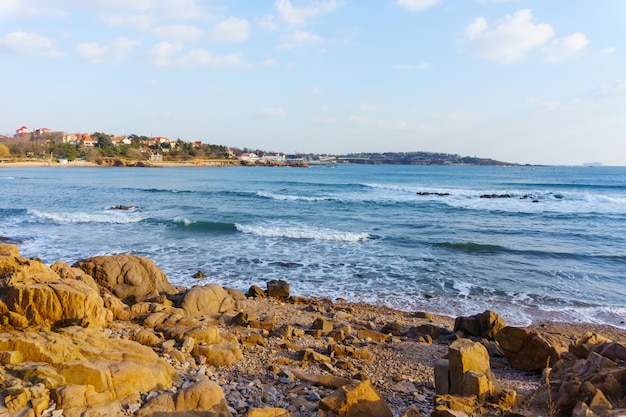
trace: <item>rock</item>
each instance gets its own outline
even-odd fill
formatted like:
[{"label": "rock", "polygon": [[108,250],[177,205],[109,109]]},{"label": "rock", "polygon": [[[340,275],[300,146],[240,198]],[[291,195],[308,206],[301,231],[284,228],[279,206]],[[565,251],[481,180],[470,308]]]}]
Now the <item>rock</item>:
[{"label": "rock", "polygon": [[443,395],[450,394],[450,372],[449,363],[447,359],[443,359],[434,363],[434,367],[435,383],[435,392],[439,395]]},{"label": "rock", "polygon": [[241,337],[241,344],[244,346],[261,346],[265,347],[268,346],[268,342],[261,334],[257,333],[255,333],[251,334],[245,335]]},{"label": "rock", "polygon": [[373,356],[367,347],[358,347],[350,346],[339,344],[330,344],[328,348],[329,352],[333,357],[338,358],[347,357],[364,360],[369,360],[373,358]]},{"label": "rock", "polygon": [[552,364],[556,363],[561,357],[562,353],[567,352],[569,347],[568,341],[560,336],[548,334],[539,334],[538,332],[521,328],[507,326],[496,334],[496,340],[501,347],[509,364],[515,369],[526,371],[537,371],[545,368]]},{"label": "rock", "polygon": [[247,296],[251,298],[264,298],[268,295],[261,288],[255,285],[252,285],[249,289],[247,293]]},{"label": "rock", "polygon": [[202,279],[206,278],[206,276],[203,271],[199,270],[191,277],[198,279]]},{"label": "rock", "polygon": [[292,369],[291,371],[295,378],[308,382],[334,388],[339,388],[351,383],[359,382],[352,379],[328,375],[313,374],[307,373],[301,370],[297,369]]},{"label": "rock", "polygon": [[299,360],[309,362],[318,362],[329,363],[331,362],[331,358],[327,356],[317,352],[312,349],[304,349],[298,353]]},{"label": "rock", "polygon": [[160,337],[152,331],[147,329],[142,329],[132,334],[130,339],[145,346],[152,347],[157,345],[162,342],[162,338]]},{"label": "rock", "polygon": [[394,336],[402,336],[403,334],[402,328],[400,323],[396,322],[391,322],[393,323],[388,323],[381,329],[381,333],[386,334],[391,334]]},{"label": "rock", "polygon": [[392,391],[401,393],[405,394],[409,394],[417,391],[417,390],[414,384],[409,381],[401,381],[394,384],[390,387]]},{"label": "rock", "polygon": [[235,302],[228,292],[220,286],[216,284],[210,284],[202,286],[195,286],[184,294],[181,304],[181,308],[191,317],[212,316],[229,311],[232,311],[235,307]]},{"label": "rock", "polygon": [[244,417],[295,417],[295,415],[282,408],[254,408],[245,414]]},{"label": "rock", "polygon": [[233,417],[228,408],[222,389],[214,382],[207,379],[196,383],[175,393],[167,392],[159,395],[150,400],[135,414],[139,417],[160,416],[199,415],[193,412],[214,412],[211,414],[206,414],[217,417]]},{"label": "rock", "polygon": [[92,277],[100,285],[108,289],[119,298],[126,299],[133,297],[141,299],[156,293],[177,294],[176,289],[169,283],[165,274],[153,261],[145,257],[134,255],[122,254],[122,255],[90,257],[77,262],[73,266],[79,268]]},{"label": "rock", "polygon": [[408,337],[416,339],[422,336],[429,336],[433,339],[438,339],[442,333],[442,329],[437,326],[429,324],[426,324],[415,327],[410,327],[407,334]]},{"label": "rock", "polygon": [[327,319],[323,318],[319,317],[321,318],[316,318],[311,326],[311,329],[317,330],[321,330],[323,333],[327,333],[333,330],[333,326],[332,322],[328,321]]},{"label": "rock", "polygon": [[[176,371],[163,360],[151,349],[129,340],[108,338],[101,330],[76,327],[68,327],[56,332],[10,332],[0,333],[0,351],[18,351],[26,363],[32,364],[30,368],[25,368],[23,377],[28,380],[41,382],[49,391],[58,408],[69,409],[78,408],[82,410],[101,407],[115,409],[119,412],[119,401],[132,395],[156,389],[167,389],[177,380]],[[45,400],[41,400],[36,407],[43,407]]]},{"label": "rock", "polygon": [[[450,374],[450,394],[473,395],[481,396],[490,393],[493,389],[490,383],[486,385],[469,383],[464,383],[467,372],[473,372],[469,378],[476,379],[475,374],[482,375],[486,377],[489,382],[493,379],[491,374],[489,357],[486,348],[480,343],[474,342],[469,339],[458,339],[449,346],[448,354],[448,358]],[[477,387],[482,388],[486,387],[487,392],[482,391],[470,390]]]},{"label": "rock", "polygon": [[275,327],[275,323],[273,319],[269,319],[271,320],[260,321],[262,320],[253,320],[248,323],[249,327],[251,328],[263,330],[270,332],[274,331]]},{"label": "rock", "polygon": [[[104,307],[104,303],[98,292],[86,283],[72,277],[62,278],[48,266],[37,260],[30,260],[14,255],[0,257],[0,276],[5,277],[5,296],[0,298],[6,307],[4,322],[18,328],[46,323],[56,326],[81,325],[87,327],[100,327],[112,321],[113,317],[112,312]],[[19,253],[12,249],[10,245],[5,245],[4,253]]]},{"label": "rock", "polygon": [[496,334],[507,325],[504,320],[500,315],[492,311],[488,310],[484,312],[473,316],[465,317],[456,317],[453,331],[463,331],[466,335],[486,338],[490,340],[494,340]]},{"label": "rock", "polygon": [[463,397],[448,395],[437,395],[434,400],[435,409],[431,416],[432,417],[437,417],[450,416],[454,417],[463,416],[470,416],[474,414],[478,407],[477,402],[477,398],[475,396]]},{"label": "rock", "polygon": [[360,339],[364,339],[368,338],[375,342],[385,342],[390,338],[390,334],[384,334],[373,330],[365,329],[361,329],[357,331],[357,337]]},{"label": "rock", "polygon": [[290,288],[288,283],[282,280],[274,280],[267,282],[267,295],[270,297],[282,299],[288,299],[290,295]]},{"label": "rock", "polygon": [[201,355],[206,357],[206,365],[223,366],[230,365],[242,359],[243,357],[239,344],[228,342],[222,342],[222,343],[210,345],[206,344],[196,345],[192,350],[192,354],[197,356]]},{"label": "rock", "polygon": [[[393,414],[380,395],[372,386],[369,380],[348,384],[338,389],[328,396],[320,400],[319,405],[319,410],[325,412],[321,414],[323,416],[335,415],[339,417],[392,417]],[[318,412],[319,417],[321,412]]]}]

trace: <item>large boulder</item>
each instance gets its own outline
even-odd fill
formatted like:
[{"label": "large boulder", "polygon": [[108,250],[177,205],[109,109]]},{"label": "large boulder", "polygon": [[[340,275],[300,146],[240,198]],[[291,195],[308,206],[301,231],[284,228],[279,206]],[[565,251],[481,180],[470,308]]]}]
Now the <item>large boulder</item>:
[{"label": "large boulder", "polygon": [[552,334],[542,334],[534,330],[515,327],[507,326],[496,334],[496,340],[502,349],[509,364],[515,369],[526,371],[539,371],[554,364],[560,359],[562,354],[568,351],[570,342],[561,336]]},{"label": "large boulder", "polygon": [[328,396],[320,400],[319,407],[318,416],[359,417],[392,417],[393,413],[372,385],[369,380],[365,381],[350,383],[339,388]]},{"label": "large boulder", "polygon": [[493,392],[492,382],[493,378],[490,367],[490,361],[488,353],[486,349],[481,343],[475,342],[469,339],[458,339],[449,346],[448,355],[450,394],[473,395],[483,398]]},{"label": "large boulder", "polygon": [[179,380],[174,369],[151,349],[129,340],[108,337],[105,331],[98,329],[87,329],[75,326],[62,329],[58,332],[19,332],[15,331],[0,333],[0,351],[15,352],[20,359],[12,362],[13,371],[24,379],[24,384],[43,384],[48,395],[56,404],[58,409],[65,409],[64,415],[79,415],[87,410],[114,409],[108,415],[122,415],[121,404],[129,398],[136,397],[154,390],[167,389]]},{"label": "large boulder", "polygon": [[93,277],[98,284],[108,289],[119,298],[126,299],[133,297],[137,299],[143,299],[153,297],[161,293],[170,294],[176,294],[177,290],[171,285],[162,270],[151,260],[145,257],[134,255],[122,254],[111,256],[98,256],[87,258],[77,262],[73,266],[79,268],[89,275]]},{"label": "large boulder", "polygon": [[211,416],[216,417],[232,417],[225,399],[222,389],[214,382],[207,379],[185,388],[175,393],[167,392],[159,395],[152,399],[141,409],[135,414],[139,417],[173,416],[194,415],[198,412],[212,412]]},{"label": "large boulder", "polygon": [[229,311],[235,310],[236,302],[224,288],[216,284],[209,284],[202,286],[196,286],[187,291],[183,297],[181,304],[181,308],[185,311],[187,315],[191,317],[212,316]]},{"label": "large boulder", "polygon": [[463,317],[457,317],[455,320],[454,331],[463,331],[466,335],[486,338],[492,340],[498,332],[506,326],[504,319],[499,315],[492,311],[488,310],[484,312],[473,316]]},{"label": "large boulder", "polygon": [[[0,313],[4,313],[3,322],[19,328],[25,324],[29,325],[50,324],[56,326],[79,325],[86,327],[100,327],[113,320],[113,313],[105,307],[102,299],[93,284],[93,280],[86,276],[79,279],[70,271],[64,271],[63,277],[59,276],[53,269],[38,260],[20,257],[17,248],[10,245],[3,245],[0,249],[0,272],[2,291],[0,295]],[[20,316],[25,319],[19,321]]]}]

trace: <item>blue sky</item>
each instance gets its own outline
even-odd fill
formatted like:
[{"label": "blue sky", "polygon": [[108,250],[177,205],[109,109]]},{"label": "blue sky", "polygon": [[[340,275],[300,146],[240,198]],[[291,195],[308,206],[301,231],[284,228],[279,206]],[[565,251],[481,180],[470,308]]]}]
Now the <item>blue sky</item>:
[{"label": "blue sky", "polygon": [[392,151],[431,151],[474,155],[512,162],[546,164],[600,163],[626,166],[626,0],[551,0],[275,0],[1,0],[0,5],[0,88],[3,98],[0,133],[11,134],[22,125],[66,131],[150,135],[285,152],[342,153]]}]

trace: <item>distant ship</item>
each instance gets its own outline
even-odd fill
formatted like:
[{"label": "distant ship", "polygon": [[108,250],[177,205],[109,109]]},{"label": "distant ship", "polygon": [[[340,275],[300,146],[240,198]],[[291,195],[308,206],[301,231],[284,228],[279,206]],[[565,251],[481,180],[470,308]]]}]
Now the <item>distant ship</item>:
[{"label": "distant ship", "polygon": [[602,166],[602,163],[598,162],[591,162],[587,163],[583,163],[582,166],[587,167],[597,167]]}]

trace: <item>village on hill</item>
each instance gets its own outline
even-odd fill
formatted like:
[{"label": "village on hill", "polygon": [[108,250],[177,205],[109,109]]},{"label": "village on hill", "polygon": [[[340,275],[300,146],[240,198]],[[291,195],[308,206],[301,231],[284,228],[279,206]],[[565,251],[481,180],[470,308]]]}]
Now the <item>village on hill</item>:
[{"label": "village on hill", "polygon": [[326,165],[340,163],[367,164],[441,165],[517,165],[511,163],[485,158],[461,156],[456,154],[425,152],[354,153],[344,155],[312,154],[289,154],[258,149],[238,148],[195,141],[191,142],[160,136],[148,136],[132,134],[120,136],[100,132],[88,133],[71,133],[44,128],[30,129],[26,126],[20,126],[12,137],[0,134],[0,162],[43,161],[65,164],[75,161],[84,161],[96,163],[100,165],[125,165],[129,161],[133,161],[132,166],[147,166],[164,162],[195,162],[202,166],[202,161],[209,165],[284,165],[295,166]]}]

